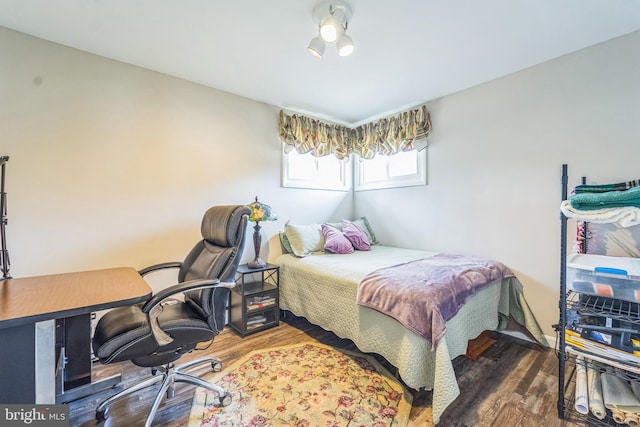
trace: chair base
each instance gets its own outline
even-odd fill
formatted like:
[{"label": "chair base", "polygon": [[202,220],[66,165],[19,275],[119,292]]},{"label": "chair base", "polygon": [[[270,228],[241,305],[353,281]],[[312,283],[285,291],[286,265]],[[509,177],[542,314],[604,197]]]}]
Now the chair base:
[{"label": "chair base", "polygon": [[[114,402],[141,390],[161,382],[161,385],[157,393],[147,417],[144,427],[150,427],[165,394],[168,400],[173,397],[175,393],[175,383],[180,382],[187,383],[205,388],[218,393],[220,406],[227,406],[231,404],[232,398],[230,394],[220,387],[188,373],[185,370],[204,363],[210,363],[214,372],[221,371],[222,366],[221,361],[216,358],[201,358],[175,368],[172,363],[152,370],[154,376],[140,383],[134,385],[117,393],[99,404],[96,410],[96,421],[104,421],[109,415],[109,406]],[[155,375],[159,370],[163,374]]]}]

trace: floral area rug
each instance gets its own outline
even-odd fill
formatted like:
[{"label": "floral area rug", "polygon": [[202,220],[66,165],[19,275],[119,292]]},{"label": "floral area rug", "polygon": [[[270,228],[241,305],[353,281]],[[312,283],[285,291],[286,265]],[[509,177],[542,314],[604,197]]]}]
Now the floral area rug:
[{"label": "floral area rug", "polygon": [[233,400],[230,406],[218,407],[217,393],[197,387],[189,420],[189,427],[238,426],[288,426],[307,427],[328,426],[332,427],[345,426],[355,427],[362,426],[406,426],[408,422],[412,397],[392,375],[371,357],[349,353],[316,343],[304,343],[294,345],[251,352],[222,371],[208,375],[206,379],[221,386],[232,395]]}]

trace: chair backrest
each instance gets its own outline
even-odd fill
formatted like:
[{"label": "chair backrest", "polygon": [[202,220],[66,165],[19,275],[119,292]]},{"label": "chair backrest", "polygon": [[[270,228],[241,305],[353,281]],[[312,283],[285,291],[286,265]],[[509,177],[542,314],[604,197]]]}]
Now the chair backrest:
[{"label": "chair backrest", "polygon": [[[202,240],[192,249],[183,262],[178,275],[179,282],[197,279],[206,279],[217,278],[222,282],[234,280],[237,269],[244,247],[244,238],[249,215],[252,211],[247,206],[235,205],[233,206],[214,206],[207,210],[203,217],[201,228]],[[184,300],[201,315],[206,318],[212,329],[219,332],[224,326],[229,294],[229,290],[225,288],[217,288],[187,292]]]}]

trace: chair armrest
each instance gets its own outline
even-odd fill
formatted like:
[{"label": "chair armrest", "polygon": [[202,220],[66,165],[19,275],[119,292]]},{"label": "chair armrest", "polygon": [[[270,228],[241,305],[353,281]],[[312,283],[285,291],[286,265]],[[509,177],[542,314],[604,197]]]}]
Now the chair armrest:
[{"label": "chair armrest", "polygon": [[173,285],[158,292],[152,296],[152,298],[145,303],[142,308],[142,312],[149,313],[151,309],[166,299],[174,295],[190,291],[208,288],[217,288],[222,287],[231,289],[236,286],[235,282],[220,282],[219,279],[196,279]]},{"label": "chair armrest", "polygon": [[162,312],[162,302],[171,296],[189,291],[208,288],[232,288],[236,286],[235,282],[221,282],[217,279],[207,279],[203,280],[192,280],[176,284],[159,292],[143,305],[142,310],[146,315],[153,335],[159,345],[166,345],[174,341],[168,334],[161,329],[158,318]]},{"label": "chair armrest", "polygon": [[151,272],[170,268],[179,268],[183,265],[182,264],[181,262],[164,262],[166,263],[161,263],[150,266],[142,269],[137,272],[142,276],[143,276]]}]

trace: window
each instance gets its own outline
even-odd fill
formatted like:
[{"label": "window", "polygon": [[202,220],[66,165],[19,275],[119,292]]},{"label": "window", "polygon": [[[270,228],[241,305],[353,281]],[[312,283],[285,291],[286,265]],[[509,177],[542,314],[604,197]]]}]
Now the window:
[{"label": "window", "polygon": [[354,169],[355,183],[355,191],[379,189],[409,186],[426,185],[426,148],[419,151],[413,150],[399,153],[388,156],[378,154],[373,159],[363,160],[356,157]]},{"label": "window", "polygon": [[348,159],[340,160],[331,154],[323,157],[314,157],[310,153],[300,154],[293,150],[286,154],[283,148],[282,173],[282,187],[288,187],[345,191],[349,191],[351,186],[352,172],[351,163]]}]

